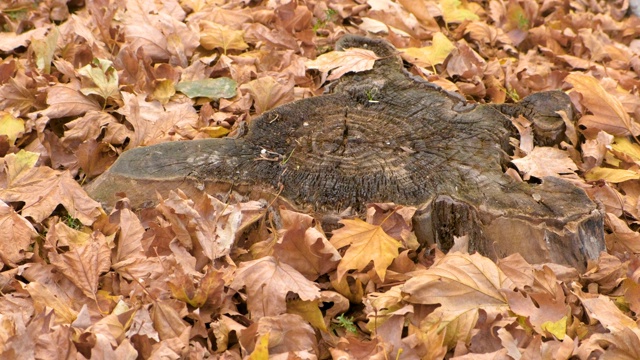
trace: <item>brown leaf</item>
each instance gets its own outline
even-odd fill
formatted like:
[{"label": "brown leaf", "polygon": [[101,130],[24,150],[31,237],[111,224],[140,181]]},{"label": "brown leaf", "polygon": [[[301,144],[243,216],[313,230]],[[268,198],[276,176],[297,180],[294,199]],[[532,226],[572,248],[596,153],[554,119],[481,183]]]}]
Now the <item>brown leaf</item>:
[{"label": "brown leaf", "polygon": [[250,82],[241,86],[240,89],[248,92],[254,100],[254,104],[256,115],[262,114],[264,112],[278,106],[289,102],[293,100],[293,82],[287,82],[286,84],[282,84],[274,78],[270,76],[265,76]]},{"label": "brown leaf", "polygon": [[37,236],[37,232],[31,223],[26,219],[14,211],[12,207],[1,201],[0,202],[0,229],[4,229],[0,233],[0,258],[4,264],[13,267],[26,258],[29,247],[32,243],[32,240]]},{"label": "brown leaf", "polygon": [[551,176],[575,180],[580,180],[576,173],[578,167],[569,156],[568,152],[556,148],[548,147],[534,147],[532,151],[523,158],[511,160],[521,173],[524,180],[528,180],[532,176],[542,179],[547,176]]},{"label": "brown leaf", "polygon": [[610,134],[618,136],[625,136],[631,134],[636,135],[640,134],[640,126],[632,120],[618,99],[604,90],[599,81],[591,76],[579,73],[572,73],[567,76],[565,80],[573,86],[574,90],[582,94],[582,98],[581,103],[594,115],[584,115],[578,123],[589,128],[593,127],[605,131]]},{"label": "brown leaf", "polygon": [[248,308],[253,319],[258,319],[265,316],[272,316],[282,314],[286,312],[285,298],[288,292],[292,292],[298,295],[300,299],[309,301],[319,299],[320,291],[316,284],[308,280],[294,268],[284,263],[277,261],[274,257],[268,256],[255,260],[241,263],[234,279],[230,286],[237,290],[246,287]]},{"label": "brown leaf", "polygon": [[198,116],[193,106],[189,103],[169,103],[164,107],[159,101],[146,101],[146,95],[142,94],[135,95],[127,92],[122,92],[124,106],[120,107],[117,112],[125,116],[127,120],[131,123],[135,131],[128,148],[132,148],[156,143],[172,139],[188,138],[192,138],[198,133],[195,129],[198,120]]},{"label": "brown leaf", "polygon": [[317,69],[325,73],[332,72],[327,80],[334,80],[339,78],[347,72],[360,72],[372,69],[375,63],[379,58],[373,51],[359,48],[352,48],[341,51],[333,51],[326,53],[311,61],[305,62],[308,69]]},{"label": "brown leaf", "polygon": [[50,106],[41,112],[42,114],[50,118],[57,118],[84,115],[86,113],[90,111],[99,111],[103,108],[97,102],[82,94],[77,90],[67,86],[62,85],[58,85],[48,89],[46,102]]},{"label": "brown leaf", "polygon": [[157,301],[151,309],[151,318],[153,321],[154,328],[158,331],[159,336],[161,340],[166,340],[181,337],[184,331],[188,330],[188,326],[178,311],[172,306],[170,301]]},{"label": "brown leaf", "polygon": [[210,50],[217,48],[222,49],[223,53],[226,54],[228,50],[244,50],[249,47],[244,40],[244,31],[240,30],[234,30],[226,26],[207,21],[201,21],[200,25],[202,29],[200,33],[200,43],[205,49]]},{"label": "brown leaf", "polygon": [[269,335],[268,347],[270,356],[288,353],[293,356],[297,353],[305,358],[312,354],[317,354],[317,343],[315,333],[312,327],[298,315],[290,314],[283,314],[278,316],[262,317],[253,325],[242,331],[240,335],[240,342],[246,352],[253,352],[258,338],[268,333]]},{"label": "brown leaf", "polygon": [[491,260],[478,254],[471,255],[458,253],[449,253],[439,260],[429,269],[418,272],[404,284],[403,291],[409,295],[408,301],[412,303],[427,304],[440,304],[451,311],[465,311],[471,308],[490,308],[505,309],[508,301],[502,292],[503,288],[508,290],[513,288],[513,283]]},{"label": "brown leaf", "polygon": [[[566,302],[566,299],[562,287],[556,282],[553,283],[554,288],[549,291],[533,291],[523,292],[503,291],[506,297],[511,311],[518,315],[528,318],[531,324],[538,334],[545,335],[545,323],[549,322],[554,323],[562,319],[568,315],[570,310],[569,306]],[[545,267],[543,271],[554,275],[549,268]],[[538,277],[539,271],[534,271],[534,277]]]},{"label": "brown leaf", "polygon": [[[60,203],[66,208],[70,215],[78,219],[85,225],[90,225],[101,213],[100,204],[89,197],[76,181],[71,176],[69,171],[58,171],[43,166],[29,168],[20,172],[17,178],[12,179],[8,187],[0,190],[0,199],[6,202],[12,202],[21,201],[26,203],[21,215],[31,217],[37,222],[41,222],[51,214]],[[15,173],[14,169],[8,168],[6,172]]]},{"label": "brown leaf", "polygon": [[310,280],[315,280],[321,275],[325,274],[335,269],[341,257],[333,246],[326,238],[323,233],[313,226],[315,222],[314,218],[308,215],[282,209],[280,213],[283,223],[283,227],[280,240],[274,246],[274,256],[281,261],[290,265]]},{"label": "brown leaf", "polygon": [[393,261],[398,255],[398,248],[402,246],[400,242],[391,237],[385,233],[381,225],[375,225],[369,224],[359,219],[351,220],[339,220],[345,226],[335,231],[330,241],[338,249],[350,245],[343,257],[338,266],[338,281],[340,281],[348,270],[355,269],[361,271],[373,261],[375,270],[380,279],[384,281],[386,270]]},{"label": "brown leaf", "polygon": [[49,253],[49,258],[54,266],[59,270],[73,283],[80,288],[87,297],[95,299],[98,290],[99,280],[99,276],[110,269],[110,249],[105,245],[95,241],[79,247],[75,247],[65,253],[61,254],[54,252]]}]

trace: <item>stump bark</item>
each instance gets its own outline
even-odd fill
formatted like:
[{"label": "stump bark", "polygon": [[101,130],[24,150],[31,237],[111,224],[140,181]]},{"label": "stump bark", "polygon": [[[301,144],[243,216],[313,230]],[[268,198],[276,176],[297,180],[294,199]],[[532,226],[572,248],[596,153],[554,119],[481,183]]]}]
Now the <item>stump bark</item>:
[{"label": "stump bark", "polygon": [[581,189],[559,178],[543,178],[540,184],[518,183],[503,173],[509,161],[509,137],[515,134],[508,115],[524,115],[532,121],[538,144],[557,144],[564,135],[564,122],[555,112],[560,109],[571,114],[571,103],[563,92],[538,93],[526,98],[517,105],[475,105],[407,73],[394,48],[384,41],[346,35],[338,44],[339,49],[358,47],[371,49],[381,58],[369,72],[346,74],[332,85],[330,93],[280,106],[253,120],[246,135],[237,139],[213,139],[167,143],[126,151],[111,168],[87,187],[90,195],[108,205],[114,203],[116,192],[125,192],[135,207],[148,206],[155,202],[157,191],[166,196],[169,190],[181,189],[188,194],[203,191],[218,193],[235,190],[255,198],[273,198],[277,194],[298,208],[311,208],[319,215],[351,208],[361,212],[369,202],[388,202],[419,206],[413,226],[419,239],[424,244],[436,244],[445,251],[452,247],[454,236],[469,235],[469,249],[496,259],[518,251],[532,263],[555,262],[584,269],[589,259],[595,259],[604,248],[603,214]]}]

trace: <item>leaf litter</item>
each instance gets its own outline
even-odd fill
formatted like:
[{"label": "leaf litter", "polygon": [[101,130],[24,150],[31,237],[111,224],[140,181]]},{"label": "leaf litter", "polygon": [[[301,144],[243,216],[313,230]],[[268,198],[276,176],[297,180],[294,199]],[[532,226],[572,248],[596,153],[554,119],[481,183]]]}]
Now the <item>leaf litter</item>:
[{"label": "leaf litter", "polygon": [[[0,264],[0,353],[7,358],[194,358],[407,359],[638,358],[640,298],[640,172],[639,21],[626,2],[493,0],[486,2],[447,0],[305,1],[229,2],[105,0],[85,2],[38,1],[1,3],[0,62]],[[254,117],[281,104],[322,93],[324,83],[350,72],[370,70],[377,57],[365,49],[332,50],[334,43],[346,32],[382,37],[398,48],[409,72],[476,102],[512,102],[538,91],[560,89],[569,93],[580,116],[576,124],[567,118],[567,141],[557,148],[536,146],[522,123],[511,175],[523,180],[557,175],[579,185],[606,210],[606,252],[583,273],[557,264],[528,264],[518,253],[495,262],[477,254],[465,254],[464,236],[458,239],[457,251],[448,254],[418,245],[410,222],[415,209],[393,204],[370,204],[365,220],[344,215],[337,230],[326,234],[311,215],[232,197],[227,203],[208,195],[190,198],[178,189],[152,209],[133,211],[124,196],[109,215],[80,186],[105,171],[122,151],[149,144],[236,134]]]}]

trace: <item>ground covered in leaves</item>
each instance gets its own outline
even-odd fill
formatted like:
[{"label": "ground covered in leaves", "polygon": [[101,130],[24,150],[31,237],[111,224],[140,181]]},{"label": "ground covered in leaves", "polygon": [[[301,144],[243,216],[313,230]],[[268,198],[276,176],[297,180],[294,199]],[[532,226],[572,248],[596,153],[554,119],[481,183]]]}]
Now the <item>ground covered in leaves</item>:
[{"label": "ground covered in leaves", "polygon": [[[13,0],[0,3],[0,157],[0,347],[3,358],[20,359],[142,358],[417,359],[640,359],[640,236],[638,232],[640,184],[640,98],[638,92],[640,65],[640,20],[630,12],[628,1],[546,0],[499,0],[479,1],[439,0],[226,1],[208,0],[59,0],[27,1]],[[333,234],[325,234],[309,214],[269,208],[267,203],[206,195],[188,199],[178,189],[152,209],[131,210],[125,197],[107,214],[81,187],[106,170],[124,150],[156,143],[233,135],[255,116],[278,105],[321,93],[326,79],[372,66],[365,52],[333,53],[332,46],[345,32],[383,37],[399,49],[409,71],[475,102],[512,102],[534,92],[553,89],[567,90],[581,115],[576,123],[567,118],[567,141],[557,148],[535,146],[526,119],[513,119],[520,131],[510,175],[525,182],[550,175],[565,178],[584,188],[606,211],[607,251],[583,273],[556,264],[530,265],[517,254],[496,262],[464,251],[464,243],[447,256],[434,249],[419,249],[411,227],[413,208],[387,204],[371,204],[364,219],[345,219]]]}]

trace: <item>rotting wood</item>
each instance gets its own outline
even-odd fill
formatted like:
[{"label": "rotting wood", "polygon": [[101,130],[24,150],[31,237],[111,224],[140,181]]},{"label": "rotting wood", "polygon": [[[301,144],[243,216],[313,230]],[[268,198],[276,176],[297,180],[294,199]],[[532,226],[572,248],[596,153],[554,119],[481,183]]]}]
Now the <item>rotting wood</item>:
[{"label": "rotting wood", "polygon": [[384,41],[346,35],[338,44],[339,49],[358,47],[371,49],[381,58],[371,71],[346,74],[332,85],[330,93],[284,105],[265,113],[252,122],[247,133],[240,139],[213,139],[167,143],[126,151],[109,170],[87,187],[89,194],[106,204],[113,204],[116,192],[125,192],[135,207],[148,206],[154,203],[156,190],[165,196],[169,190],[181,189],[189,195],[204,190],[215,194],[233,189],[254,198],[272,198],[277,194],[299,208],[312,207],[319,216],[350,208],[360,211],[371,202],[390,202],[419,206],[413,226],[422,244],[436,244],[446,251],[452,246],[454,236],[469,235],[469,251],[477,251],[494,259],[518,252],[532,263],[555,262],[584,269],[588,259],[595,259],[604,248],[603,214],[581,189],[561,179],[544,177],[541,184],[518,183],[502,173],[508,162],[509,138],[515,132],[507,115],[523,115],[532,121],[538,144],[557,144],[564,135],[564,121],[554,113],[558,110],[571,111],[571,103],[562,91],[535,94],[514,105],[475,105],[430,83],[414,78],[405,71],[395,49]]}]

